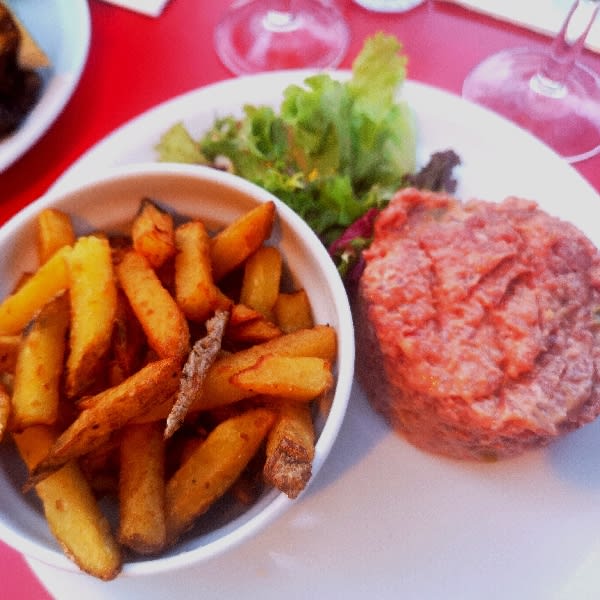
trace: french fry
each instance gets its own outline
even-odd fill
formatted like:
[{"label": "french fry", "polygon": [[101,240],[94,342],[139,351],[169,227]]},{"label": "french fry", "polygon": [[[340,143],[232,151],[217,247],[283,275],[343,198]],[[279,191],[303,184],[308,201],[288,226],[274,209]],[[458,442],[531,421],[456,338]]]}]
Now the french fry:
[{"label": "french fry", "polygon": [[[112,533],[108,521],[100,510],[89,485],[75,461],[70,461],[61,469],[35,486],[36,492],[42,502],[44,511],[50,530],[67,554],[83,571],[103,580],[110,580],[115,578],[121,570],[122,562],[121,550]],[[31,471],[54,443],[55,433],[51,428],[42,425],[31,427],[20,433],[13,435],[19,452]]]},{"label": "french fry", "polygon": [[146,425],[127,425],[123,431],[120,449],[119,506],[119,526],[118,539],[124,545],[141,554],[152,554],[162,550],[166,541],[165,502],[165,444],[161,428],[158,423]]},{"label": "french fry", "polygon": [[228,326],[231,328],[256,320],[261,319],[262,315],[257,311],[242,304],[237,303],[237,304],[232,305],[231,309],[229,322]]},{"label": "french fry", "polygon": [[263,408],[256,408],[225,421],[216,427],[207,438],[174,474],[168,482],[166,489],[167,538],[170,543],[174,543],[193,523],[203,513],[230,488],[257,451],[276,416],[273,412]]},{"label": "french fry", "polygon": [[157,276],[147,261],[143,256],[132,250],[125,253],[121,261],[116,267],[118,278],[123,290],[147,337],[149,344],[161,358],[172,357],[183,360],[189,351],[189,329],[185,316],[171,295],[161,284]]},{"label": "french fry", "polygon": [[79,238],[73,247],[68,259],[71,318],[69,349],[66,366],[66,392],[69,397],[79,396],[93,381],[110,347],[115,316],[117,308],[117,291],[110,246],[106,238],[91,235]]},{"label": "french fry", "polygon": [[269,238],[275,217],[275,206],[273,202],[266,202],[249,211],[222,230],[211,240],[211,260],[213,268],[213,277],[216,282],[239,266]]},{"label": "french fry", "polygon": [[273,308],[279,294],[282,269],[282,260],[280,252],[275,247],[267,246],[262,246],[245,261],[243,281],[240,296],[240,302],[245,305],[258,311],[268,320],[273,320]]},{"label": "french fry", "polygon": [[157,268],[164,264],[168,259],[175,255],[174,221],[171,215],[167,212],[158,207],[158,205],[146,197],[141,203],[139,210],[133,222],[131,231],[133,247],[140,254],[146,257],[152,267]]},{"label": "french fry", "polygon": [[280,293],[275,304],[273,309],[275,322],[285,334],[302,329],[313,327],[314,323],[312,315],[312,310],[308,296],[304,288],[294,292],[288,293]]},{"label": "french fry", "polygon": [[210,239],[206,230],[201,221],[193,220],[178,226],[175,232],[175,239],[177,250],[175,258],[175,296],[177,302],[189,320],[203,322],[212,314],[218,302],[218,292],[213,280],[210,253]]},{"label": "french fry", "polygon": [[271,340],[282,335],[282,331],[273,323],[261,316],[257,319],[251,320],[234,327],[228,328],[227,336],[230,341],[258,344]]},{"label": "french fry", "polygon": [[271,354],[263,356],[253,365],[230,376],[230,383],[254,395],[267,395],[299,401],[308,401],[312,400],[329,390],[333,384],[333,377],[329,361],[316,357],[294,357]]},{"label": "french fry", "polygon": [[58,417],[59,401],[61,394],[61,377],[66,349],[66,334],[69,323],[69,300],[63,295],[44,306],[25,333],[23,339],[16,363],[13,384],[11,429],[19,431],[36,424],[54,424]]},{"label": "french fry", "polygon": [[170,358],[150,363],[120,384],[105,391],[88,400],[87,406],[76,419],[58,438],[42,461],[32,471],[29,485],[37,483],[59,468],[72,458],[76,458],[98,447],[106,441],[108,435],[117,430],[168,396],[172,396],[178,388],[180,371],[178,359]]},{"label": "french fry", "polygon": [[263,475],[266,482],[272,485],[293,499],[304,489],[312,474],[312,465],[315,449],[315,434],[310,405],[289,401],[281,403],[278,416],[273,427],[268,434],[266,448],[266,458],[263,470]]},{"label": "french fry", "polygon": [[72,246],[75,242],[75,235],[70,216],[60,210],[53,208],[46,208],[37,216],[38,252],[40,264],[45,263],[56,251],[65,246]]},{"label": "french fry", "polygon": [[21,342],[21,335],[8,335],[10,336],[0,335],[0,372],[9,373],[13,374]]},{"label": "french fry", "polygon": [[0,335],[18,335],[28,323],[44,305],[68,288],[69,280],[67,261],[72,247],[64,247],[59,250],[30,277],[20,286],[16,292],[6,298],[0,305]]},{"label": "french fry", "polygon": [[0,381],[0,442],[2,441],[6,431],[7,431],[10,416],[11,412],[11,400],[8,391],[4,385]]},{"label": "french fry", "polygon": [[331,327],[326,325],[318,325],[311,329],[297,331],[251,347],[218,359],[208,372],[204,383],[202,393],[190,408],[190,412],[203,410],[239,401],[254,394],[231,383],[230,378],[235,374],[255,364],[260,358],[269,354],[275,354],[289,356],[310,356],[322,358],[332,362],[336,359],[337,343],[335,330]]},{"label": "french fry", "polygon": [[120,288],[117,293],[117,304],[112,339],[108,371],[108,375],[111,385],[116,385],[135,372],[141,365],[146,340],[144,332],[127,299]]}]

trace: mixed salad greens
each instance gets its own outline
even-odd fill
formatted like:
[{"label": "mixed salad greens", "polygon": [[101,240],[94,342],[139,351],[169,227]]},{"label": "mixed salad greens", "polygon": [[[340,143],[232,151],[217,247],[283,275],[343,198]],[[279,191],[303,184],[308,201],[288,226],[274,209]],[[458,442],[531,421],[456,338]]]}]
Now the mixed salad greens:
[{"label": "mixed salad greens", "polygon": [[399,41],[393,36],[379,33],[367,39],[353,64],[351,78],[342,82],[325,72],[308,77],[302,85],[290,85],[284,91],[282,103],[278,110],[268,106],[244,105],[242,117],[228,116],[218,118],[199,140],[194,140],[182,123],[177,123],[163,135],[156,149],[161,161],[205,164],[228,170],[265,188],[295,210],[311,227],[329,248],[343,277],[355,277],[361,249],[368,245],[374,218],[401,186],[427,184],[430,188],[452,190],[451,170],[460,161],[452,151],[437,153],[421,173],[416,176],[416,128],[413,112],[406,102],[398,99],[398,92],[406,77],[407,58]]}]

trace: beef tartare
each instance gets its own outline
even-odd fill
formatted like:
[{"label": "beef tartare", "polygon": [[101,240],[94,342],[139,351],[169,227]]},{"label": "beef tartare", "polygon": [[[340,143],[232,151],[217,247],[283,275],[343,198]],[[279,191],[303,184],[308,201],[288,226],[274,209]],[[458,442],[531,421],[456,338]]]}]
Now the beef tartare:
[{"label": "beef tartare", "polygon": [[373,243],[364,254],[366,262],[357,297],[358,374],[373,406],[412,443],[423,449],[456,458],[493,459],[517,455],[527,449],[544,445],[562,434],[594,419],[600,412],[600,254],[590,240],[574,226],[545,213],[533,202],[511,197],[499,204],[475,200],[464,204],[449,196],[408,189],[399,193],[376,220]]}]

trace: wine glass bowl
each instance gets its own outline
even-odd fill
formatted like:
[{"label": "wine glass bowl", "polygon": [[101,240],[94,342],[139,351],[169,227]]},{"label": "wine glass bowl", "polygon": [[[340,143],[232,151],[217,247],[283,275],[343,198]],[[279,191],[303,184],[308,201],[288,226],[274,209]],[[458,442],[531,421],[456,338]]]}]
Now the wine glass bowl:
[{"label": "wine glass bowl", "polygon": [[572,163],[588,158],[600,152],[600,77],[590,69],[578,62],[587,35],[600,7],[600,0],[575,0],[560,31],[547,51],[524,48],[505,50],[491,56],[475,67],[464,81],[462,93],[465,98],[485,106],[506,117],[538,137],[568,161]]},{"label": "wine glass bowl", "polygon": [[320,0],[244,0],[236,2],[227,10],[215,29],[215,48],[223,64],[236,75],[293,68],[333,68],[341,62],[347,50],[349,39],[349,28],[344,18],[334,4]]}]

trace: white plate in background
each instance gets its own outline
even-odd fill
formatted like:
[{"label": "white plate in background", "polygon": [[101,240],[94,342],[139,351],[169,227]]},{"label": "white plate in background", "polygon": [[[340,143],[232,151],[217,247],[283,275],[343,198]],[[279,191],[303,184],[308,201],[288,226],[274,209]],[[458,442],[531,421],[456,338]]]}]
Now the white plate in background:
[{"label": "white plate in background", "polygon": [[43,87],[38,102],[18,129],[10,135],[0,139],[0,173],[25,153],[47,130],[64,108],[77,86],[87,58],[91,32],[89,8],[86,0],[8,0],[8,4],[50,59],[51,66],[40,70],[43,80]]}]

